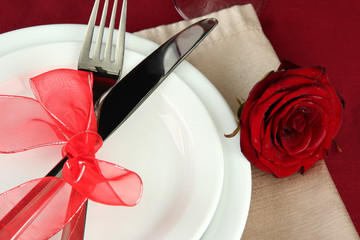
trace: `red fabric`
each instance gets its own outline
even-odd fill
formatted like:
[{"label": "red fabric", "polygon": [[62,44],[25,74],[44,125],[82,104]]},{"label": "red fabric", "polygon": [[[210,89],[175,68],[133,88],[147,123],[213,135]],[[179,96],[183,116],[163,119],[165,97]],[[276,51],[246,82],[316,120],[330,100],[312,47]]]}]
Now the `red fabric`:
[{"label": "red fabric", "polygon": [[358,97],[360,90],[359,62],[360,48],[360,17],[359,13],[360,4],[358,0],[339,1],[333,0],[318,0],[314,1],[302,0],[293,1],[279,0],[267,0],[263,11],[259,17],[265,33],[280,58],[290,60],[302,66],[309,66],[320,65],[326,68],[331,83],[345,100],[345,107],[342,125],[335,140],[344,152],[339,153],[333,145],[326,160],[326,164],[357,230],[360,234],[360,164],[358,151],[360,142],[360,102]]},{"label": "red fabric", "polygon": [[[69,23],[87,24],[91,11],[94,0],[53,0],[50,2],[47,0],[33,0],[24,2],[23,0],[13,0],[2,3],[2,10],[0,16],[0,33],[10,31],[15,29],[39,25],[50,24]],[[181,16],[176,11],[172,4],[172,0],[139,0],[135,1],[128,1],[127,6],[127,32],[133,32],[163,24],[166,24],[182,20]],[[108,19],[110,18],[110,14],[108,14]],[[118,13],[117,20],[119,17]]]},{"label": "red fabric", "polygon": [[[304,0],[291,1],[287,0],[266,0],[265,5],[259,17],[264,31],[281,59],[287,59],[302,66],[320,65],[326,68],[331,82],[345,100],[346,102],[342,126],[337,136],[336,140],[344,152],[339,154],[334,147],[330,151],[326,162],[332,177],[358,231],[360,233],[360,165],[358,149],[360,141],[360,106],[358,98],[360,90],[360,81],[358,71],[360,48],[360,10],[360,1],[356,0],[341,1],[337,0],[318,0],[314,1]],[[37,25],[63,23],[77,23],[86,24],[91,11],[93,1],[87,0],[55,0],[50,2],[46,0],[34,0],[28,1],[16,0],[2,2],[0,18],[0,33],[16,29]],[[132,32],[164,24],[169,24],[182,19],[173,6],[171,0],[136,0],[138,1],[128,1],[127,31]]]}]

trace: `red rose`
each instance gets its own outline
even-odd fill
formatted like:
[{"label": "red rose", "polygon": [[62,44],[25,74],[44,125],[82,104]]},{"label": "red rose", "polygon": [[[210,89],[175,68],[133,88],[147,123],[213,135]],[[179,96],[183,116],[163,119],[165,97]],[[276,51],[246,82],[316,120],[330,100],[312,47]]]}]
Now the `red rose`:
[{"label": "red rose", "polygon": [[323,67],[313,67],[301,68],[285,61],[280,67],[278,71],[269,73],[264,79],[256,84],[251,91],[242,111],[240,119],[241,132],[240,143],[242,152],[249,161],[257,167],[278,177],[285,177],[295,173],[299,170],[306,171],[317,161],[325,157],[335,136],[339,129],[341,123],[343,107],[340,99],[336,92],[329,82],[327,75]]}]

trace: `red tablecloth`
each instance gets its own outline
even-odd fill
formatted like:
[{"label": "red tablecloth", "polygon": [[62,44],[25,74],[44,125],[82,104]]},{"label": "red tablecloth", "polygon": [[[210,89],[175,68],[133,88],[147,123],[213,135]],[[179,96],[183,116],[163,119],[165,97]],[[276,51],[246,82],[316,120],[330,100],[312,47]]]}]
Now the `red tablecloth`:
[{"label": "red tablecloth", "polygon": [[320,65],[326,68],[331,81],[337,90],[345,100],[345,109],[342,126],[335,140],[344,152],[338,153],[334,146],[330,151],[326,163],[333,179],[358,232],[360,234],[360,159],[357,152],[360,142],[360,103],[359,99],[360,85],[359,69],[360,41],[360,1],[356,0],[341,1],[331,0],[319,0],[315,1],[299,0],[295,1],[275,0],[267,0],[264,10],[259,17],[266,35],[280,58],[288,59],[300,65]]},{"label": "red tablecloth", "polygon": [[[360,234],[360,162],[356,152],[360,142],[360,105],[357,96],[360,91],[360,78],[357,71],[359,63],[358,58],[360,54],[360,1],[356,0],[339,1],[335,0],[318,0],[314,1],[304,0],[289,1],[285,0],[266,0],[265,6],[259,17],[264,31],[281,59],[288,59],[300,65],[320,65],[327,68],[328,73],[333,84],[346,101],[346,105],[342,128],[336,138],[337,143],[341,146],[343,153],[338,153],[334,147],[330,152],[326,162],[332,177],[356,227]],[[0,33],[31,26],[47,24],[68,23],[75,23],[86,24],[91,11],[93,1],[87,0],[34,0],[28,1],[18,0],[2,2],[0,18]],[[127,31],[132,32],[160,25],[167,24],[182,20],[174,8],[171,0],[139,0],[128,2]]]}]

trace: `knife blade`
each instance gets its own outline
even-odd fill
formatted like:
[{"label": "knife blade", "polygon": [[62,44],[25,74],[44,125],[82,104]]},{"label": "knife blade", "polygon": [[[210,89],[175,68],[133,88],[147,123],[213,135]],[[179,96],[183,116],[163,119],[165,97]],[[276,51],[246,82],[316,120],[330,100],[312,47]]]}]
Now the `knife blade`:
[{"label": "knife blade", "polygon": [[[171,38],[157,49],[132,70],[122,79],[115,84],[101,99],[97,107],[98,127],[98,131],[100,135],[104,140],[122,124],[151,94],[166,78],[200,43],[214,28],[218,24],[217,20],[213,18],[209,18],[200,21],[188,27]],[[35,197],[34,192],[39,191],[41,195],[45,192],[36,187],[31,192],[22,198],[16,206],[17,209],[23,209],[22,205],[26,205],[29,201]],[[64,164],[67,160],[66,156],[49,172],[47,176],[61,176],[61,171]],[[5,220],[9,222],[15,220],[12,218]],[[17,226],[22,227],[22,225]]]},{"label": "knife blade", "polygon": [[185,29],[167,41],[139,64],[122,79],[113,86],[108,93],[104,95],[97,112],[96,112],[98,124],[98,132],[104,139],[108,136],[120,126],[151,94],[167,77],[198,45],[209,33],[217,24],[217,19],[209,18],[196,23]]}]

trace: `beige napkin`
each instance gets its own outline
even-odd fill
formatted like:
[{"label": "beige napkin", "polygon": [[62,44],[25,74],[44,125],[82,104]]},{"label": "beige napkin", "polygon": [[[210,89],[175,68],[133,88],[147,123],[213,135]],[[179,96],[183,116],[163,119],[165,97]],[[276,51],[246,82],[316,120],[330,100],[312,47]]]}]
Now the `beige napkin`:
[{"label": "beige napkin", "polygon": [[[359,239],[358,235],[330,176],[324,161],[319,161],[316,165],[303,175],[298,174],[280,180],[252,166],[252,178],[253,184],[251,205],[248,219],[242,239],[267,239],[271,240],[290,239]],[[215,29],[194,52],[190,54],[187,60],[202,72],[217,88],[226,100],[234,112],[238,109],[236,98],[246,99],[253,85],[269,71],[277,69],[279,61],[271,45],[263,33],[255,11],[251,5],[237,6],[208,15],[218,19],[219,24]],[[174,34],[199,19],[195,19],[191,21],[184,21],[141,31],[135,34],[151,40],[158,43],[162,43]]]}]

